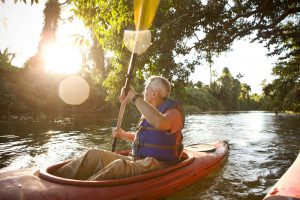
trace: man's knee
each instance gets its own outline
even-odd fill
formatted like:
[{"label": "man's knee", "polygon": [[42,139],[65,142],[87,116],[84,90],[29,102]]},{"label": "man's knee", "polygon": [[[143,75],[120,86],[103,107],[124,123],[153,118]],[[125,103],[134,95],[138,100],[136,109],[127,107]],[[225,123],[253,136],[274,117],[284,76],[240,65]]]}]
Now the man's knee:
[{"label": "man's knee", "polygon": [[88,149],[90,150],[86,151],[85,156],[87,157],[92,156],[96,156],[94,155],[100,156],[104,154],[105,154],[105,150],[97,149],[93,148],[95,149]]}]

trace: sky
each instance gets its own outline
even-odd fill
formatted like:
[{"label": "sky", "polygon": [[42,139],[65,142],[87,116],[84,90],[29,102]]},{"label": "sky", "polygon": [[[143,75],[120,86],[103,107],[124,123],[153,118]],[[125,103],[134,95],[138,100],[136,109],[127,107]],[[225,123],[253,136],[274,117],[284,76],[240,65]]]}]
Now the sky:
[{"label": "sky", "polygon": [[9,52],[17,53],[17,56],[12,64],[22,65],[25,60],[36,53],[37,49],[37,45],[40,39],[40,35],[42,27],[43,20],[42,13],[44,5],[40,4],[35,4],[30,7],[30,3],[26,5],[22,2],[14,4],[12,0],[5,0],[5,3],[0,2],[0,47],[2,52],[4,48],[9,48]]},{"label": "sky", "polygon": [[[16,57],[12,63],[17,66],[22,66],[25,61],[36,53],[41,31],[43,26],[43,12],[45,0],[37,4],[30,5],[30,3],[25,4],[21,2],[14,4],[12,0],[5,0],[4,4],[0,2],[0,48],[2,52],[5,48],[9,48],[9,52],[16,53]],[[228,67],[232,75],[235,76],[239,73],[245,76],[240,81],[251,86],[252,93],[262,93],[261,84],[264,79],[266,79],[267,83],[271,82],[274,78],[271,74],[276,58],[266,56],[268,50],[262,46],[264,44],[252,43],[246,40],[235,41],[232,47],[232,51],[222,54],[217,58],[215,58],[212,67],[217,72],[217,76],[221,74],[224,67]],[[58,31],[57,40],[70,46],[70,35],[75,34],[86,35],[88,31],[84,29],[83,25],[79,20],[70,24],[61,26]],[[205,84],[209,84],[209,67],[205,64],[197,66],[194,74],[190,77],[193,82],[201,81]],[[71,48],[69,47],[64,50],[70,52],[70,57],[74,56],[76,52],[72,55]],[[70,65],[74,66],[74,60]]]},{"label": "sky", "polygon": [[[213,60],[212,69],[216,71],[218,77],[220,76],[224,67],[230,68],[229,69],[234,78],[238,73],[245,75],[239,80],[243,83],[246,83],[251,86],[252,93],[262,93],[262,89],[261,84],[264,79],[266,79],[267,83],[270,83],[274,78],[271,73],[272,73],[272,68],[276,61],[276,57],[267,57],[266,55],[268,52],[266,48],[262,44],[258,43],[250,43],[249,40],[239,40],[234,42],[231,48],[232,50],[228,52],[223,53]],[[191,77],[193,82],[200,81],[208,85],[210,81],[210,75],[209,68],[208,64],[204,64],[200,66],[197,66],[195,72]]]}]

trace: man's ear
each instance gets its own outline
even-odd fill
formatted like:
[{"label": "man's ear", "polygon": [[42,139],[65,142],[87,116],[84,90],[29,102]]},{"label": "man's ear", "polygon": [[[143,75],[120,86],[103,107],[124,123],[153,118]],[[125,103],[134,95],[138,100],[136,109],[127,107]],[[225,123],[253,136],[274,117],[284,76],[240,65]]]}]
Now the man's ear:
[{"label": "man's ear", "polygon": [[153,97],[157,97],[159,95],[158,91],[154,91],[152,94]]}]

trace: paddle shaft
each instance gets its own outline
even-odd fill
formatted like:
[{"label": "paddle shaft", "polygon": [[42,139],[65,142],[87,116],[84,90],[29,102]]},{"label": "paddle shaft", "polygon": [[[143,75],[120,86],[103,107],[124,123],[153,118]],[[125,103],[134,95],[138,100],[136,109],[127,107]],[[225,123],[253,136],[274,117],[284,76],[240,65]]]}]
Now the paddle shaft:
[{"label": "paddle shaft", "polygon": [[[133,79],[133,72],[137,57],[137,53],[132,53],[131,56],[130,62],[129,66],[125,83],[125,95],[126,97],[128,93],[130,88],[130,85]],[[120,107],[117,124],[116,128],[118,131],[121,127],[122,122],[125,110],[126,105],[127,104],[122,102]],[[113,141],[112,148],[112,152],[114,152],[116,147],[117,142],[117,138],[115,136]]]},{"label": "paddle shaft", "polygon": [[[151,24],[155,14],[157,7],[159,3],[159,0],[153,1],[155,0],[134,0],[134,17],[135,21],[136,31],[144,30],[148,30]],[[133,78],[133,72],[135,64],[137,57],[137,50],[138,32],[136,32],[133,51],[132,52],[130,61],[127,74],[125,85],[125,95],[126,97],[129,91],[131,82]],[[121,127],[121,125],[125,111],[126,103],[121,103],[118,119],[117,124],[117,132]],[[112,148],[112,152],[114,152],[116,147],[117,140],[116,136],[113,141]]]}]

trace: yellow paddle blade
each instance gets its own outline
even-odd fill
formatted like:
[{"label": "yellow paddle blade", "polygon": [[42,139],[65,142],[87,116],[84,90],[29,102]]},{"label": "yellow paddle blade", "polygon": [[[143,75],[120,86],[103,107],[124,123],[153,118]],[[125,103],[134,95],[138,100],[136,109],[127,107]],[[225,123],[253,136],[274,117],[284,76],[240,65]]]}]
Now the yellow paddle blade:
[{"label": "yellow paddle blade", "polygon": [[134,20],[136,28],[136,30],[145,30],[149,29],[151,25],[155,15],[157,8],[159,4],[159,0],[134,0]]}]

